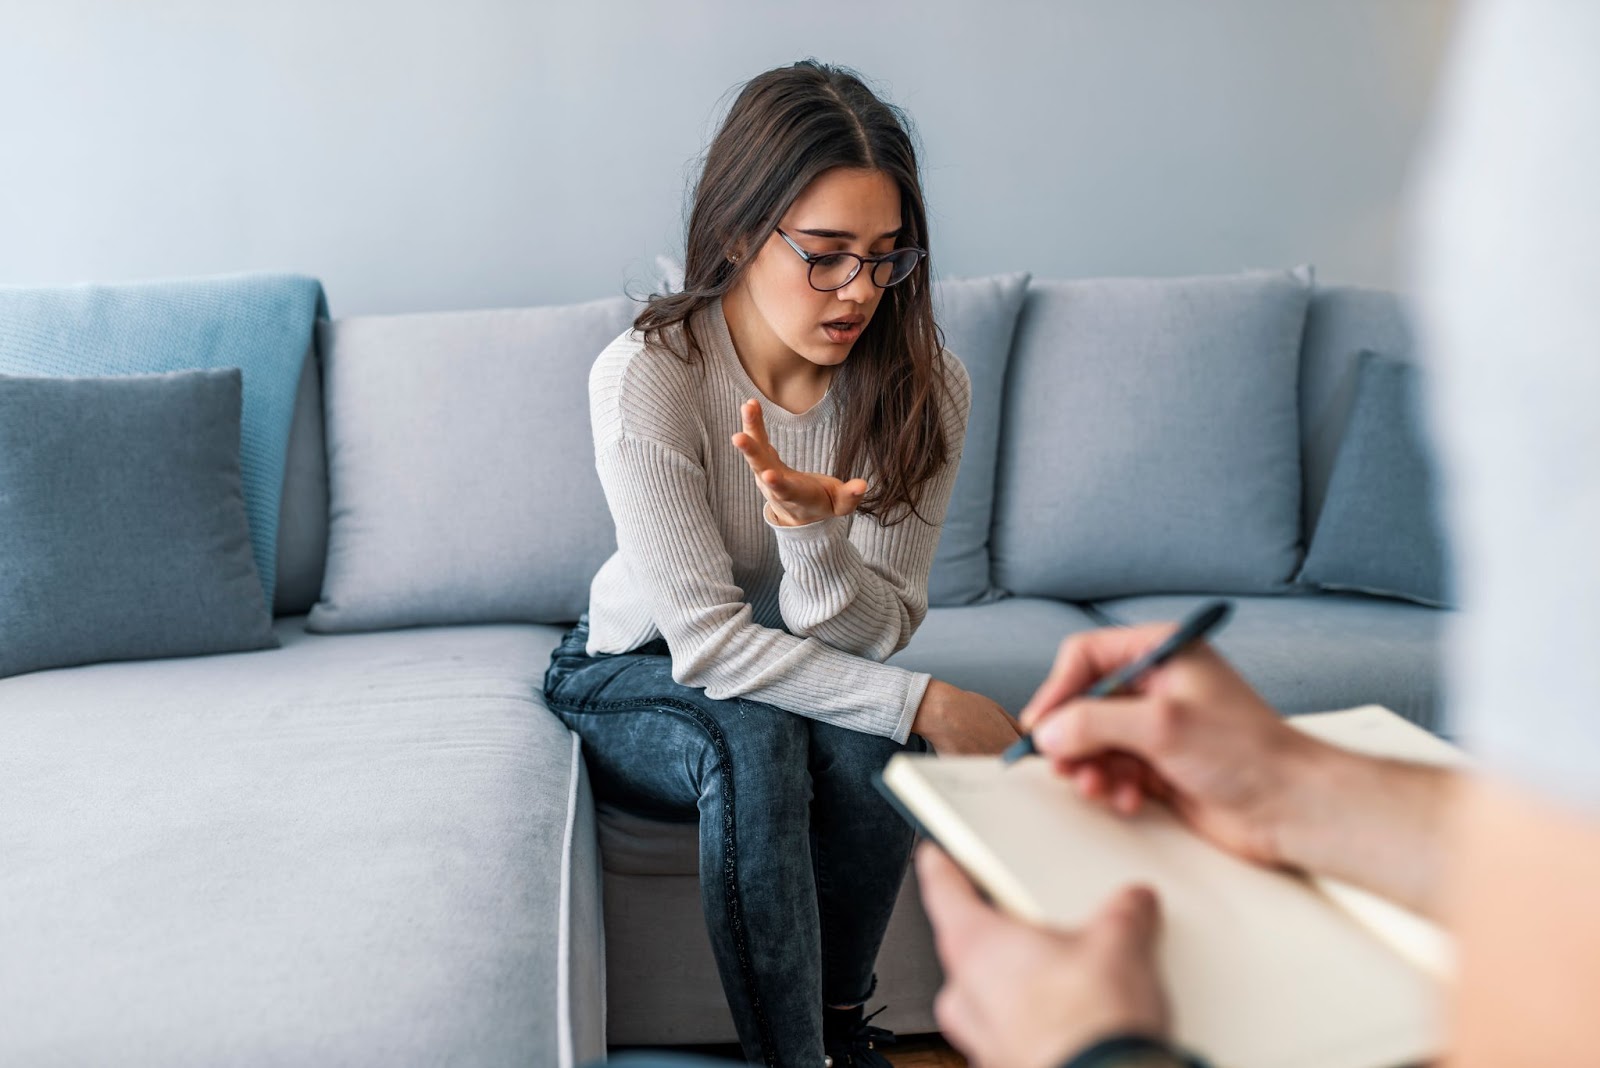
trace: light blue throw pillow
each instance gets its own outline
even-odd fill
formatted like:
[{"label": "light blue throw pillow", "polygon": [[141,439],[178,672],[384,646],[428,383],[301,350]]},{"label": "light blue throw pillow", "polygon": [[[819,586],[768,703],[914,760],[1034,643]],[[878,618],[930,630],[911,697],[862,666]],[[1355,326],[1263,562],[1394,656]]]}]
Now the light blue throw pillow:
[{"label": "light blue throw pillow", "polygon": [[101,661],[183,656],[277,647],[253,554],[240,472],[241,372],[229,369],[99,378],[38,378],[0,375],[0,677]]},{"label": "light blue throw pillow", "polygon": [[1328,492],[1298,581],[1325,589],[1362,592],[1406,599],[1427,605],[1449,606],[1452,602],[1447,546],[1438,503],[1432,454],[1425,439],[1421,410],[1419,373],[1415,365],[1366,350],[1360,354],[1355,397],[1329,482]]},{"label": "light blue throw pillow", "polygon": [[996,585],[1013,594],[1079,601],[1151,593],[1264,593],[1286,591],[1300,561],[1302,541],[1298,378],[1299,356],[1312,279],[1309,268],[1212,276],[1031,282],[1008,371],[996,495],[993,546]]}]

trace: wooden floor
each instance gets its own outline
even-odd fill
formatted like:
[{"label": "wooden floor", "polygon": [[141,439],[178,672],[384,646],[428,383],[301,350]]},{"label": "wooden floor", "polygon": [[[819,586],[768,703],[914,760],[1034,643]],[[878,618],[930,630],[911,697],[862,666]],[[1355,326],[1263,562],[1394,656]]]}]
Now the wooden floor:
[{"label": "wooden floor", "polygon": [[968,1062],[960,1053],[954,1050],[938,1035],[904,1036],[886,1053],[897,1068],[967,1068]]}]

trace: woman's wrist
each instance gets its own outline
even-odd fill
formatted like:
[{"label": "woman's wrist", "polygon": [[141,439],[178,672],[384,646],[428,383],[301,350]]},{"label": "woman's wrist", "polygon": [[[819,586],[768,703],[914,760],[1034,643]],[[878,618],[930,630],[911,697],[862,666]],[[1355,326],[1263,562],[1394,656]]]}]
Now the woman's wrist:
[{"label": "woman's wrist", "polygon": [[913,720],[911,732],[920,735],[938,750],[948,742],[946,727],[949,722],[953,695],[959,692],[954,685],[931,676]]},{"label": "woman's wrist", "polygon": [[950,684],[936,678],[930,678],[914,717],[911,732],[927,737],[929,731],[936,731],[947,707],[948,694],[953,688]]},{"label": "woman's wrist", "polygon": [[819,516],[803,520],[798,520],[774,507],[769,500],[764,506],[765,516],[770,525],[780,527],[791,528],[814,525],[824,522],[833,516]]}]

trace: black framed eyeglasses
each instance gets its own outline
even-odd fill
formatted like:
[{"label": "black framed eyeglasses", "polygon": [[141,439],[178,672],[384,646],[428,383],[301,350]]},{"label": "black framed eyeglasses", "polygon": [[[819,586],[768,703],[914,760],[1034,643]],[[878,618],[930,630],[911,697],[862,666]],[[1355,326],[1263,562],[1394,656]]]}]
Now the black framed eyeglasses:
[{"label": "black framed eyeglasses", "polygon": [[779,228],[774,228],[781,238],[808,264],[808,281],[814,289],[825,292],[837,290],[849,284],[866,264],[871,264],[870,279],[880,288],[887,288],[905,280],[927,254],[925,250],[910,246],[896,249],[881,256],[865,257],[846,251],[814,254],[805,250]]}]

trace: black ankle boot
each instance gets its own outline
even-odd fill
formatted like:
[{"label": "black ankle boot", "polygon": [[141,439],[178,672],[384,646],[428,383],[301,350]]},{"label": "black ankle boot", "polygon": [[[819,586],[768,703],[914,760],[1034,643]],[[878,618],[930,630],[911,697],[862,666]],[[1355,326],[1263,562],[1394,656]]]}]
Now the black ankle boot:
[{"label": "black ankle boot", "polygon": [[830,1068],[892,1068],[891,1063],[881,1051],[882,1047],[893,1044],[897,1038],[893,1032],[883,1028],[870,1025],[871,1018],[884,1010],[880,1008],[870,1015],[864,1015],[864,1006],[843,1009],[825,1006],[823,1012],[824,1047]]}]

